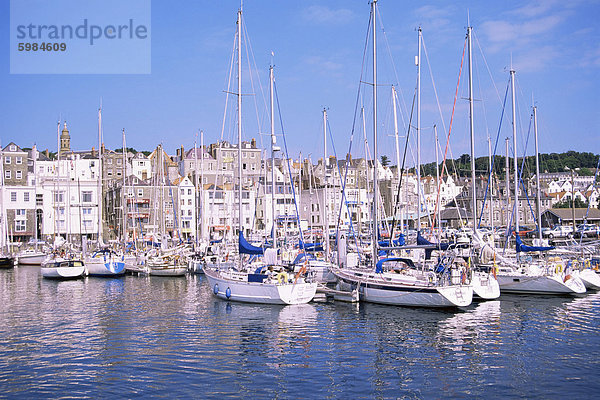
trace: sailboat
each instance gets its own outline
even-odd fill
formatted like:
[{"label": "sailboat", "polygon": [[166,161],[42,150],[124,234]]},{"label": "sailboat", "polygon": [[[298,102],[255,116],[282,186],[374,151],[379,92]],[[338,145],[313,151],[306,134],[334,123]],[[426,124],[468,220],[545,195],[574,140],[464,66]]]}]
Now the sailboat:
[{"label": "sailboat", "polygon": [[14,259],[8,250],[8,229],[7,218],[4,205],[5,196],[4,193],[4,169],[3,171],[4,162],[3,153],[0,145],[0,181],[1,185],[0,200],[0,269],[6,269],[13,268],[14,264]]},{"label": "sailboat", "polygon": [[99,169],[97,190],[98,202],[98,242],[99,250],[86,257],[85,262],[86,271],[87,275],[91,276],[110,277],[125,275],[125,268],[124,255],[121,255],[110,249],[103,247],[102,233],[103,233],[102,202],[102,108],[98,108],[98,140],[99,156],[98,171]]},{"label": "sailboat", "polygon": [[[474,100],[473,91],[472,56],[472,27],[467,27],[468,49],[469,91],[469,110],[471,155],[470,159],[471,163],[472,218],[473,228],[473,232],[477,233],[477,196],[476,185],[475,162],[475,145],[473,109],[473,104]],[[500,297],[500,287],[494,270],[490,268],[481,268],[477,267],[472,270],[471,282],[475,296],[482,299],[489,300]],[[469,262],[472,262],[474,247],[470,247]]]},{"label": "sailboat", "polygon": [[[316,293],[317,283],[307,281],[302,274],[306,271],[300,271],[293,276],[281,268],[281,264],[277,258],[277,249],[273,248],[264,250],[251,245],[245,240],[243,232],[243,218],[242,195],[243,178],[241,165],[242,161],[241,88],[241,46],[242,24],[242,12],[241,7],[238,11],[237,26],[237,62],[238,74],[237,99],[238,167],[238,197],[239,211],[238,222],[239,232],[238,236],[239,262],[238,268],[223,268],[208,266],[203,270],[214,295],[222,299],[252,303],[279,304],[285,305],[307,303],[313,299]],[[251,270],[252,264],[244,265],[244,254],[264,254],[264,260]],[[271,121],[273,121],[273,70],[271,66],[270,72],[271,94]],[[272,246],[276,247],[275,240]]]},{"label": "sailboat", "polygon": [[[73,279],[83,277],[86,271],[83,261],[79,258],[74,257],[68,244],[63,240],[61,236],[57,236],[54,241],[54,251],[45,258],[41,265],[40,272],[42,277],[50,279]],[[60,182],[61,153],[60,138],[58,140],[56,179],[56,183]],[[59,136],[60,123],[58,121],[57,132]],[[68,238],[68,233],[70,226],[68,226],[66,235]]]},{"label": "sailboat", "polygon": [[[377,63],[376,40],[376,12],[377,0],[371,2],[371,11],[373,79],[372,85],[373,95],[373,131],[374,143],[373,194],[373,217],[372,238],[373,254],[363,267],[349,268],[334,268],[333,272],[339,279],[341,289],[351,291],[358,289],[360,299],[364,301],[382,304],[405,306],[440,307],[454,307],[467,306],[471,304],[473,295],[473,288],[465,280],[465,272],[450,265],[444,265],[440,264],[433,270],[418,269],[413,260],[409,258],[395,256],[379,259],[379,226],[377,201],[378,197],[377,134],[378,123],[377,118]],[[338,253],[345,253],[344,243],[338,243]],[[419,29],[419,52],[421,45],[421,33]],[[393,250],[391,246],[384,250]],[[417,64],[420,66],[420,56]]]},{"label": "sailboat", "polygon": [[[513,136],[514,182],[514,225],[516,260],[510,261],[498,255],[493,247],[480,241],[482,251],[486,251],[499,261],[497,276],[501,292],[512,293],[543,294],[580,294],[585,292],[586,288],[580,277],[564,265],[561,259],[557,257],[542,257],[544,253],[555,248],[551,246],[528,246],[524,245],[519,235],[519,215],[518,198],[520,180],[519,175],[517,157],[517,146],[515,98],[515,71],[511,68],[510,75],[512,98],[512,116],[513,120],[512,129]],[[522,257],[522,253],[541,254],[537,259]],[[536,137],[537,135],[537,118],[534,118]],[[538,223],[541,227],[541,222],[538,218]],[[537,190],[541,190],[538,183]]]}]

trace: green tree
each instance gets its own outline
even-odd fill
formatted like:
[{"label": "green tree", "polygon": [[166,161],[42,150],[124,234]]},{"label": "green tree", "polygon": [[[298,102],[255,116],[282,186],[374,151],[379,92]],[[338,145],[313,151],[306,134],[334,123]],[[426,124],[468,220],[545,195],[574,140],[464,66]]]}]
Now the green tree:
[{"label": "green tree", "polygon": [[388,166],[390,164],[390,160],[387,155],[382,155],[380,159],[382,166]]}]

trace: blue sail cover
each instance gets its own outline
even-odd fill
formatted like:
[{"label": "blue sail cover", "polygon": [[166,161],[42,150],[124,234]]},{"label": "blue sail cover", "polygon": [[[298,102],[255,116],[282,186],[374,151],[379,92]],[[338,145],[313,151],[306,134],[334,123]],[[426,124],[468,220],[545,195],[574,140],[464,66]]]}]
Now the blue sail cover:
[{"label": "blue sail cover", "polygon": [[[436,249],[439,250],[447,250],[450,245],[450,243],[433,243],[426,239],[418,232],[417,235],[417,244],[420,245],[432,246],[431,245],[437,246]],[[436,250],[434,249],[426,249],[425,251],[426,255],[426,259],[430,258],[433,250]]]},{"label": "blue sail cover", "polygon": [[516,251],[519,252],[527,252],[542,251],[546,251],[551,250],[556,248],[553,246],[530,246],[523,244],[522,240],[518,234],[516,236]]},{"label": "blue sail cover", "polygon": [[315,258],[315,256],[309,253],[299,253],[296,257],[292,263],[293,265],[298,264],[298,263],[303,261],[303,259],[312,260],[316,259]]},{"label": "blue sail cover", "polygon": [[260,255],[264,254],[264,249],[260,247],[257,247],[249,243],[244,237],[242,232],[240,230],[239,237],[239,253],[242,254],[247,254]]},{"label": "blue sail cover", "polygon": [[376,269],[375,272],[378,273],[383,273],[383,267],[382,267],[385,262],[398,261],[403,262],[408,265],[408,267],[412,268],[416,268],[415,267],[413,260],[407,258],[393,257],[391,258],[386,258],[378,261],[376,265]]},{"label": "blue sail cover", "polygon": [[324,251],[323,244],[321,243],[305,243],[301,240],[299,240],[298,247],[305,250],[306,251]]},{"label": "blue sail cover", "polygon": [[[404,246],[406,243],[405,237],[402,233],[398,238],[392,241],[392,245],[391,246]],[[390,241],[391,240],[379,240],[378,243],[380,247],[390,247]]]}]

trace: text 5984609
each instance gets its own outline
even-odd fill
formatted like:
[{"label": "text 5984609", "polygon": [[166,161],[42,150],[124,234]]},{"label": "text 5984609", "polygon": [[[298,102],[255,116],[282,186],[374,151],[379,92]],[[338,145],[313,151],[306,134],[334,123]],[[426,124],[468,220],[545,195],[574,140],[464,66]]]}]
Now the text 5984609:
[{"label": "text 5984609", "polygon": [[27,42],[23,43],[18,43],[18,51],[34,51],[32,52],[40,51],[53,52],[51,51],[58,52],[64,52],[67,48],[66,43],[63,42],[59,43],[44,42],[40,43],[34,42],[32,43]]}]

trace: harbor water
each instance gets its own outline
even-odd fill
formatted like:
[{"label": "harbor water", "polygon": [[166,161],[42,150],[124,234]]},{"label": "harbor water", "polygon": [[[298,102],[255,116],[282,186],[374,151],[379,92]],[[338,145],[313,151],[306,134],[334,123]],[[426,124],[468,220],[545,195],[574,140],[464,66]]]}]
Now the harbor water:
[{"label": "harbor water", "polygon": [[214,298],[202,274],[176,278],[126,276],[118,279],[87,278],[73,281],[42,280],[38,267],[21,267],[0,272],[0,398],[122,398],[145,397],[185,398],[313,398],[318,399],[395,398],[597,398],[600,388],[600,293],[589,293],[581,297],[503,296],[497,301],[477,303],[463,310],[434,310],[333,302],[316,302],[299,306],[274,306],[233,303]]}]

